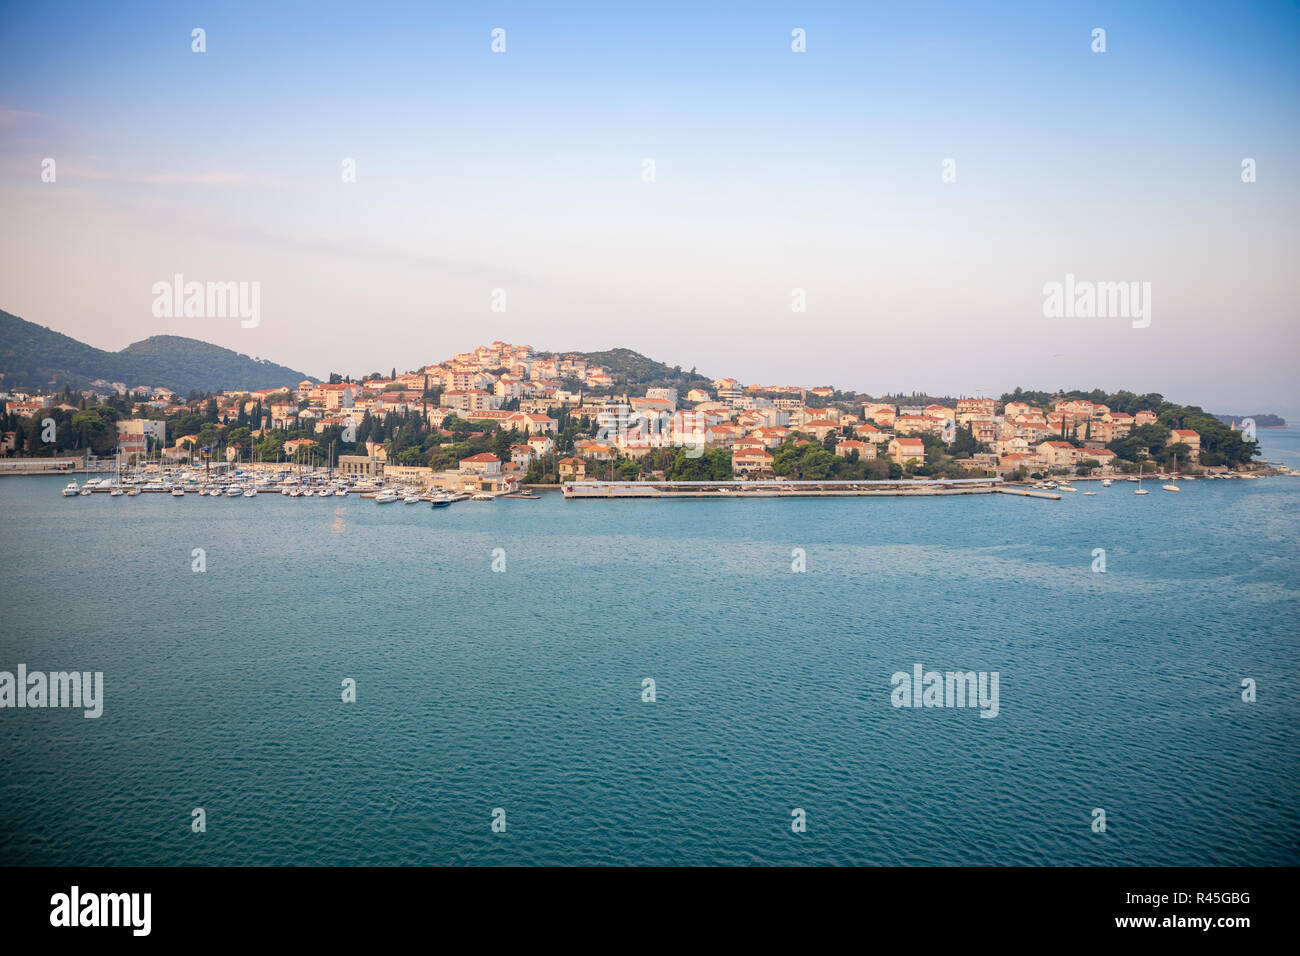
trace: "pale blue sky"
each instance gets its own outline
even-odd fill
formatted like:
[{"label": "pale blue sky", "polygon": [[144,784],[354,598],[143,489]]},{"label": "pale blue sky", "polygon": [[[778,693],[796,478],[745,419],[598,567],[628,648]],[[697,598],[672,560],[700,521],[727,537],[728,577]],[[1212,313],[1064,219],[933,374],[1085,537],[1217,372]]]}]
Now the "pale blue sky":
[{"label": "pale blue sky", "polygon": [[[221,4],[136,4],[0,7],[0,307],[108,349],[160,332],[195,336],[319,374],[414,366],[496,337],[549,349],[629,346],[654,357],[751,382],[830,384],[870,391],[998,392],[1011,387],[1132,387],[1232,412],[1296,407],[1297,310],[1291,285],[1297,249],[1298,8],[1291,4],[691,4],[643,6],[568,4]],[[1152,324],[1042,318],[1042,285],[1070,272],[1084,279],[1152,282]],[[179,271],[189,279],[261,282],[262,324],[242,330],[237,320],[154,319],[150,287]],[[1241,183],[1241,158],[1257,159],[1258,183]],[[57,160],[58,183],[40,182],[41,158]],[[207,29],[207,53],[190,52],[191,28]],[[807,54],[790,52],[792,28],[807,30]],[[794,287],[807,289],[807,314],[789,311]],[[1090,52],[1092,28],[1107,29],[1107,53]],[[507,53],[490,52],[492,28],[506,29]],[[340,182],[343,158],[356,159],[357,183]],[[507,312],[489,311],[492,289],[506,289]],[[957,182],[940,183],[940,163],[955,158]],[[654,158],[657,182],[641,182],[644,158]]]}]

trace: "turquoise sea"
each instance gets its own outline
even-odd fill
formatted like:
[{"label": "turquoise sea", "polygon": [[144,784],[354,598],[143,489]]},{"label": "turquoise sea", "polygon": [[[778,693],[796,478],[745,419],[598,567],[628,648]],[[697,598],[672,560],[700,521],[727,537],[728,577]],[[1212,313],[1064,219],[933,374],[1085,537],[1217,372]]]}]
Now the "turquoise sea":
[{"label": "turquoise sea", "polygon": [[[64,477],[0,480],[0,669],[103,671],[104,716],[89,720],[75,710],[0,709],[0,864],[1192,864],[1300,864],[1300,636],[1300,479],[1185,483],[1182,493],[1133,496],[1130,483],[1050,502],[995,495],[929,499],[626,501],[503,500],[442,508],[332,499],[59,496]],[[927,669],[999,672],[999,716],[983,720],[976,709],[893,708],[890,675],[919,663]],[[1300,433],[1262,431],[1266,457],[1300,466]],[[792,809],[806,811],[807,832],[791,832]],[[341,701],[343,679],[356,679],[357,702]],[[195,807],[205,808],[207,832],[191,832]],[[192,572],[193,548],[205,549],[206,572]],[[1105,809],[1106,832],[1092,832],[1093,809]],[[1257,700],[1242,701],[1242,680],[1256,681]],[[805,551],[806,572],[792,572],[793,549]],[[656,701],[641,700],[645,677],[655,680]],[[506,832],[492,832],[495,809],[505,810]],[[1092,571],[1097,548],[1105,549],[1106,573]],[[493,572],[494,549],[504,549],[505,572]]]}]

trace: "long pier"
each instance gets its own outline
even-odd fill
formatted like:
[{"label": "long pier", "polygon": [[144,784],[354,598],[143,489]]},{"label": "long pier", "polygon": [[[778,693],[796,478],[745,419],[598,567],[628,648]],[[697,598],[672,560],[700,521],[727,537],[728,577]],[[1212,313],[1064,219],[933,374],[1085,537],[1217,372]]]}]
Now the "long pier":
[{"label": "long pier", "polygon": [[835,480],[679,481],[624,482],[614,481],[574,481],[563,483],[561,489],[564,499],[669,498],[923,496],[938,496],[1006,492],[1019,493],[1027,497],[1060,498],[1058,494],[1005,488],[1000,478],[969,478],[963,479],[905,480],[867,480],[857,481]]}]

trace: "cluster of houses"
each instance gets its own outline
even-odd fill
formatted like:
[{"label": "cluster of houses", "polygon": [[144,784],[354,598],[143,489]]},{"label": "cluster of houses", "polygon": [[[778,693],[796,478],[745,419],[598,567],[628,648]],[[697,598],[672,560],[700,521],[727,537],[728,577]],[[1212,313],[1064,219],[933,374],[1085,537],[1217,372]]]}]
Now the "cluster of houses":
[{"label": "cluster of houses", "polygon": [[[1016,400],[1001,407],[991,398],[961,398],[951,405],[836,400],[834,389],[791,386],[744,386],[734,378],[721,378],[679,394],[676,388],[650,387],[643,395],[615,394],[610,372],[579,355],[537,356],[531,347],[497,341],[408,373],[353,382],[299,382],[296,387],[224,392],[217,396],[219,419],[228,423],[261,407],[263,418],[253,436],[269,429],[323,431],[336,426],[346,434],[368,415],[381,421],[391,414],[419,414],[440,430],[449,416],[515,431],[523,440],[510,447],[508,461],[486,453],[461,461],[457,475],[488,490],[502,490],[519,481],[534,460],[554,455],[558,422],[552,416],[558,408],[586,426],[556,465],[561,480],[601,477],[619,460],[636,460],[660,448],[726,449],[737,478],[772,476],[775,450],[787,440],[833,446],[834,454],[859,460],[887,459],[909,471],[926,464],[926,435],[951,443],[960,427],[969,428],[980,448],[967,463],[974,472],[1003,475],[1075,468],[1086,460],[1102,471],[1113,470],[1116,455],[1104,446],[1157,419],[1151,410],[1130,415],[1086,400],[1063,400],[1046,409]],[[130,388],[122,383],[96,382],[91,390],[137,394],[137,410],[170,416],[192,410],[166,388]],[[128,455],[166,446],[162,421],[135,419],[119,423],[121,447]],[[362,454],[341,457],[337,465],[346,472],[373,477],[411,470],[388,462],[382,445],[370,441]],[[7,395],[6,409],[28,418],[51,406],[51,396]],[[1194,462],[1201,442],[1194,430],[1177,430],[1169,441],[1187,444]],[[192,453],[195,436],[179,436],[165,453],[178,459]],[[284,443],[288,457],[316,440],[303,438]]]},{"label": "cluster of houses", "polygon": [[[591,463],[639,457],[656,447],[721,447],[730,451],[733,474],[740,478],[772,476],[775,452],[784,442],[833,444],[834,454],[859,460],[888,459],[908,471],[927,464],[924,434],[951,444],[959,427],[968,428],[982,449],[969,459],[969,468],[979,473],[1005,475],[1075,469],[1084,462],[1102,472],[1113,472],[1117,455],[1105,445],[1128,436],[1134,427],[1157,421],[1153,411],[1141,411],[1134,415],[1113,411],[1101,403],[1065,400],[1048,409],[1013,401],[1002,408],[991,398],[962,398],[953,405],[909,406],[886,402],[831,402],[832,388],[804,389],[793,386],[742,386],[732,378],[712,382],[713,390],[692,389],[686,397],[690,408],[679,408],[671,388],[618,404],[590,403],[592,419],[608,426],[617,421],[613,439],[576,442],[577,455],[561,462],[561,477],[581,478],[591,470]],[[1196,461],[1201,440],[1194,430],[1178,429],[1169,440],[1189,445],[1191,461]],[[809,407],[809,395],[823,400]]]}]

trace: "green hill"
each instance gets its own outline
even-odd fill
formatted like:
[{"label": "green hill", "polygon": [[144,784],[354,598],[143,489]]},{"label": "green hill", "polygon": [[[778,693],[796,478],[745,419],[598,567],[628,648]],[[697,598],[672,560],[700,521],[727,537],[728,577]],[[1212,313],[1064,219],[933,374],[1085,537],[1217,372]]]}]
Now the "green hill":
[{"label": "green hill", "polygon": [[302,372],[194,339],[168,335],[155,335],[115,352],[98,349],[70,337],[0,310],[0,367],[5,388],[31,388],[53,385],[85,386],[97,378],[133,386],[163,386],[183,394],[224,389],[260,389],[285,385],[292,386],[309,377]]},{"label": "green hill", "polygon": [[675,387],[681,390],[709,383],[709,379],[692,369],[685,371],[679,366],[668,366],[625,347],[595,352],[541,352],[537,355],[544,358],[575,357],[584,359],[589,363],[601,365],[614,380],[617,387]]}]

